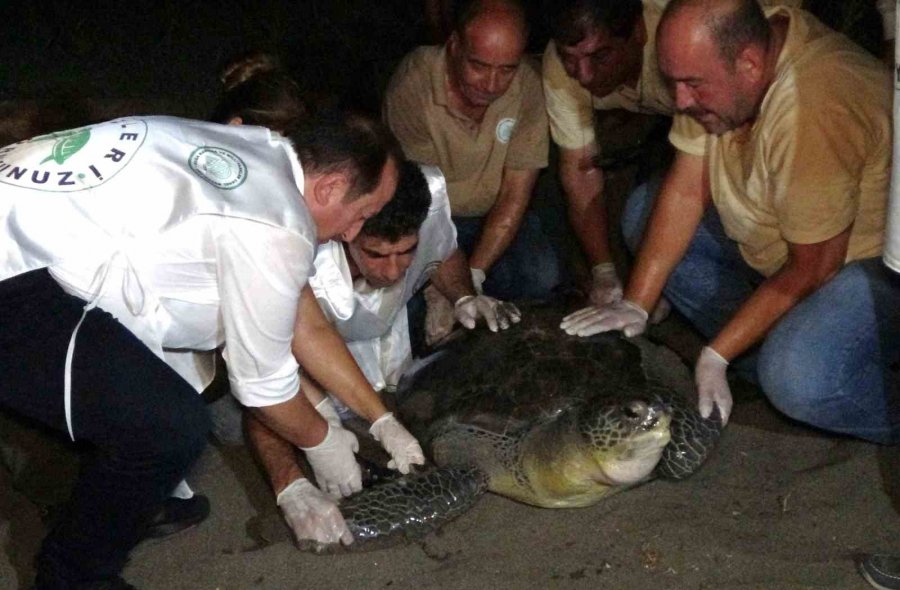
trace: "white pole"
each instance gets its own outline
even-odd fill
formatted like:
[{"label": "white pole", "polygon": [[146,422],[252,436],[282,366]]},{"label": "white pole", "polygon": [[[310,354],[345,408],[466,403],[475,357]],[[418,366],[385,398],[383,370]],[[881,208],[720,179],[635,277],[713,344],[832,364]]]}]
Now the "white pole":
[{"label": "white pole", "polygon": [[[885,243],[883,258],[885,264],[893,270],[900,272],[900,130],[897,125],[900,120],[900,43],[896,43],[900,35],[900,19],[895,18],[894,29],[895,50],[892,77],[894,89],[893,112],[894,116],[893,121],[894,130],[892,171]],[[896,9],[900,4],[900,0],[897,0],[894,4],[896,15]]]}]

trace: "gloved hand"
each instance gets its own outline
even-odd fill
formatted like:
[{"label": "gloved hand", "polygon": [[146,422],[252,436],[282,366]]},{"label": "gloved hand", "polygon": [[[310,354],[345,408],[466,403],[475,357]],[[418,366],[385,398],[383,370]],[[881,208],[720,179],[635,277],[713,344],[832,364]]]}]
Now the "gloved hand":
[{"label": "gloved hand", "polygon": [[332,401],[328,397],[324,397],[315,407],[317,411],[329,424],[333,428],[343,428],[342,422]]},{"label": "gloved hand", "polygon": [[698,408],[702,418],[710,418],[714,405],[718,407],[723,426],[727,424],[733,405],[733,401],[726,375],[727,368],[729,363],[711,347],[707,346],[702,349],[695,368],[695,383],[697,387],[699,400]]},{"label": "gloved hand", "polygon": [[473,286],[476,294],[481,295],[483,294],[483,284],[486,279],[486,274],[484,270],[475,268],[470,268],[470,270]]},{"label": "gloved hand", "polygon": [[277,504],[281,509],[285,519],[291,528],[298,542],[311,541],[326,544],[341,542],[348,546],[354,540],[336,503],[305,478],[298,478],[277,495]]},{"label": "gloved hand", "polygon": [[592,276],[592,286],[589,297],[590,301],[597,306],[603,306],[621,300],[623,296],[623,286],[617,275],[615,267],[612,261],[595,265],[591,270]]},{"label": "gloved hand", "polygon": [[589,306],[573,313],[563,318],[560,327],[569,334],[585,337],[604,332],[615,330],[621,330],[626,337],[632,337],[643,333],[647,327],[648,312],[633,302],[623,299],[604,306]]},{"label": "gloved hand", "polygon": [[396,469],[403,474],[409,473],[411,465],[415,464],[420,465],[424,464],[424,455],[418,442],[400,423],[391,412],[387,412],[375,421],[368,430],[376,440],[379,441],[392,458],[388,463],[389,468]]},{"label": "gloved hand", "polygon": [[522,314],[514,304],[483,295],[471,296],[461,297],[454,305],[454,317],[467,329],[475,328],[478,318],[483,318],[492,332],[498,332],[498,327],[505,330],[512,324],[519,322]]},{"label": "gloved hand", "polygon": [[671,303],[663,296],[661,296],[652,312],[650,314],[649,323],[652,325],[656,325],[662,322],[670,315],[672,307]]},{"label": "gloved hand", "polygon": [[361,470],[355,458],[355,453],[360,449],[355,435],[342,427],[335,427],[329,424],[329,428],[324,440],[316,446],[308,448],[300,447],[305,453],[308,461],[312,467],[318,486],[333,497],[348,496],[362,489]]},{"label": "gloved hand", "polygon": [[425,330],[425,341],[428,346],[432,346],[448,336],[452,332],[455,319],[452,303],[432,285],[425,287],[424,294],[426,305]]}]

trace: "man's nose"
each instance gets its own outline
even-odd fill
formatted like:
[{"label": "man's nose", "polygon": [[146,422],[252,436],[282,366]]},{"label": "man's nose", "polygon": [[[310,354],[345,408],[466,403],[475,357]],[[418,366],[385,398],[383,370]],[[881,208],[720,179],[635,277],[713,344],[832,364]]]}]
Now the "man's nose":
[{"label": "man's nose", "polygon": [[500,86],[500,74],[497,70],[492,70],[488,76],[487,83],[485,88],[486,92],[493,95],[498,93]]},{"label": "man's nose", "polygon": [[341,240],[347,242],[351,242],[359,233],[364,222],[364,220],[358,220],[348,227],[341,235]]},{"label": "man's nose", "polygon": [[578,60],[576,68],[576,76],[579,83],[583,86],[587,86],[592,82],[594,75],[594,69],[590,58],[585,57]]},{"label": "man's nose", "polygon": [[402,275],[405,270],[397,257],[391,256],[387,262],[386,278],[392,283],[397,281]]},{"label": "man's nose", "polygon": [[686,84],[680,83],[675,83],[675,106],[678,111],[683,111],[693,106],[696,104],[690,88]]}]

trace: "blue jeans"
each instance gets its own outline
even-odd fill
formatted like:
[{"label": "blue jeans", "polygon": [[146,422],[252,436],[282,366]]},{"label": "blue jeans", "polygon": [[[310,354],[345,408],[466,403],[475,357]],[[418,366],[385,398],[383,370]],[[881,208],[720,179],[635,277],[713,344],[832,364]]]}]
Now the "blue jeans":
[{"label": "blue jeans", "polygon": [[[542,229],[540,220],[534,212],[528,210],[514,239],[508,248],[489,270],[484,286],[484,294],[505,300],[526,299],[547,299],[560,282],[560,268],[559,259],[547,236]],[[457,242],[460,249],[470,258],[481,234],[484,217],[454,217],[453,221],[457,229]]]},{"label": "blue jeans", "polygon": [[[900,358],[900,277],[885,267],[877,257],[848,263],[836,276],[788,312],[771,330],[759,348],[732,364],[757,382],[773,405],[789,417],[816,427],[880,443],[900,443],[900,401],[897,384],[888,367]],[[735,243],[726,236],[714,206],[708,208],[686,253],[671,275],[664,289],[665,296],[706,338],[712,339],[765,278],[744,262]],[[637,188],[630,196],[623,215],[623,231],[628,247],[637,250],[659,186],[658,178]]]},{"label": "blue jeans", "polygon": [[[205,446],[210,421],[201,398],[186,382],[107,312],[95,309],[88,313],[78,333],[72,365],[72,422],[76,439],[91,444],[91,454],[83,461],[79,476],[62,516],[45,539],[37,561],[37,587],[65,590],[83,583],[117,575],[150,520]],[[45,270],[30,272],[0,283],[0,404],[60,431],[66,432],[63,396],[64,363],[70,336],[82,313],[84,301],[66,294]]]}]

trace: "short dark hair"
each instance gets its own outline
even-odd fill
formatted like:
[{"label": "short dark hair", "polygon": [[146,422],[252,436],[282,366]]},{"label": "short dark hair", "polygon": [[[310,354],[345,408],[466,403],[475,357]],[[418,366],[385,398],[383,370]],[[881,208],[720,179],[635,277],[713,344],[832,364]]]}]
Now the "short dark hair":
[{"label": "short dark hair", "polygon": [[347,173],[351,184],[346,200],[352,200],[370,192],[378,185],[385,165],[391,159],[399,165],[404,159],[399,143],[386,125],[376,119],[356,113],[349,113],[341,110],[330,109],[311,115],[299,124],[296,130],[289,135],[305,173],[325,174],[339,172]]},{"label": "short dark hair", "polygon": [[393,243],[418,231],[427,215],[432,199],[428,184],[418,164],[410,161],[405,161],[400,164],[398,186],[392,199],[375,215],[366,220],[360,231],[360,235],[381,238]]},{"label": "short dark hair", "polygon": [[215,122],[226,123],[239,116],[244,124],[265,126],[286,135],[291,133],[308,112],[298,84],[281,68],[277,57],[268,53],[254,51],[240,56],[229,62],[223,70],[221,76],[224,92],[211,118]]},{"label": "short dark hair", "polygon": [[769,23],[762,9],[756,0],[739,0],[735,9],[729,12],[720,14],[713,12],[705,22],[715,42],[721,58],[729,65],[734,64],[735,60],[740,52],[749,45],[755,45],[766,47],[769,43],[771,32]]},{"label": "short dark hair", "polygon": [[631,36],[637,23],[643,12],[642,0],[561,0],[552,4],[551,21],[551,36],[561,46],[571,46],[580,42],[595,29],[602,29],[619,38],[627,38]]}]

